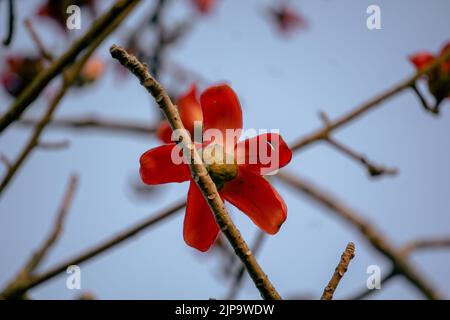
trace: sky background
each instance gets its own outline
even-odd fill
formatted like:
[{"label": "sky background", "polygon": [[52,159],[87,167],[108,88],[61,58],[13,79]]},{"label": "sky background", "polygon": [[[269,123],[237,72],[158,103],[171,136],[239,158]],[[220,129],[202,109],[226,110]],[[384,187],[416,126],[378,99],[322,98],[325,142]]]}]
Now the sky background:
[{"label": "sky background", "polygon": [[[190,34],[169,52],[168,61],[193,70],[207,81],[204,85],[226,81],[236,90],[243,108],[244,128],[279,129],[285,140],[290,143],[322,125],[317,112],[322,109],[333,119],[413,74],[414,70],[407,56],[422,49],[438,52],[450,36],[450,2],[446,0],[421,1],[309,0],[290,1],[308,20],[310,27],[289,37],[282,37],[264,15],[265,7],[278,1],[250,0],[246,1],[218,0],[218,6],[210,16],[199,18]],[[80,184],[61,239],[42,266],[41,271],[76,254],[175,201],[185,197],[189,184],[166,185],[150,197],[140,199],[131,191],[130,182],[137,177],[139,155],[160,143],[153,137],[104,133],[46,130],[43,141],[70,140],[70,148],[60,151],[35,151],[0,198],[0,286],[4,286],[47,235],[71,173],[80,173]],[[448,102],[443,103],[441,116],[435,117],[425,112],[412,91],[404,91],[357,121],[336,133],[335,137],[379,163],[399,168],[399,176],[370,180],[361,166],[325,145],[317,144],[296,154],[288,168],[338,196],[372,222],[397,247],[419,237],[450,236],[450,144],[450,115]],[[222,298],[227,294],[230,282],[220,276],[221,260],[214,254],[202,254],[187,246],[182,239],[183,211],[173,218],[81,266],[83,289],[102,299],[195,299]],[[283,297],[306,296],[318,299],[329,279],[347,242],[355,241],[356,255],[334,298],[344,298],[364,287],[367,279],[366,268],[372,264],[380,265],[382,274],[389,271],[389,261],[377,254],[355,230],[286,186],[275,183],[289,208],[288,218],[278,234],[267,238],[259,257],[259,262]],[[111,62],[105,77],[91,88],[69,93],[58,110],[57,116],[94,114],[117,118],[154,122],[159,114],[148,95],[133,77],[124,80],[117,76],[117,69]],[[416,267],[446,298],[450,298],[450,250],[434,250],[414,254],[411,259]],[[24,17],[30,16],[41,1],[17,1],[18,30],[11,50],[0,49],[1,58],[9,52],[28,52],[34,48],[21,23]],[[64,274],[32,290],[31,297],[41,299],[72,299],[81,292],[66,289]],[[378,299],[420,299],[422,295],[403,278],[396,278],[371,297]],[[30,130],[13,125],[0,138],[0,152],[13,159],[30,135]],[[48,23],[39,21],[36,26],[48,47],[60,53],[67,44],[61,33]],[[230,210],[245,239],[252,242],[258,230],[245,215],[230,206]],[[381,9],[382,29],[371,31],[366,28],[367,6],[377,4]],[[174,0],[168,11],[167,23],[193,13],[186,1]],[[96,54],[110,61],[108,49],[112,43],[123,43],[126,25],[100,47]],[[247,278],[238,298],[257,299],[260,295]],[[40,115],[45,108],[47,99],[44,94],[30,109],[28,115]],[[151,5],[149,0],[142,5],[126,22],[131,27]],[[12,100],[3,90],[0,94],[0,111],[6,110]],[[90,25],[83,20],[81,34]],[[112,1],[101,1],[102,7],[108,7]]]}]

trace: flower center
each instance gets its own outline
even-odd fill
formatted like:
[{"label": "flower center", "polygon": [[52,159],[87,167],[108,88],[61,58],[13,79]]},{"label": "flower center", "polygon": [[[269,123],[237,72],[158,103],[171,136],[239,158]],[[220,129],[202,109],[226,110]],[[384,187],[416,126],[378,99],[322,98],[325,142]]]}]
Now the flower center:
[{"label": "flower center", "polygon": [[223,187],[224,183],[228,182],[236,177],[238,173],[238,166],[233,156],[225,152],[224,148],[220,145],[216,144],[210,144],[202,150],[203,161],[209,174],[219,190]]}]

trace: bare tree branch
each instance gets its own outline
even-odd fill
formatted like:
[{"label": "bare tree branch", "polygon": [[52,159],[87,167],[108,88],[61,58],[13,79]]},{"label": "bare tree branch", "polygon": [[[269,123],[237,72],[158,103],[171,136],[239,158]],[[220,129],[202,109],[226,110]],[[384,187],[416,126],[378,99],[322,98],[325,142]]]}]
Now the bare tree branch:
[{"label": "bare tree branch", "polygon": [[383,166],[375,164],[368,159],[363,155],[359,154],[345,145],[339,142],[335,139],[331,137],[328,137],[323,140],[344,154],[348,156],[356,161],[360,163],[366,168],[367,172],[370,177],[379,177],[382,175],[395,175],[398,173],[398,169],[394,168],[387,168]]},{"label": "bare tree branch", "polygon": [[[31,279],[35,271],[45,258],[46,256],[57,241],[62,233],[65,220],[74,197],[78,184],[79,179],[77,175],[73,174],[71,177],[65,194],[59,209],[52,229],[46,240],[42,244],[34,253],[13,281],[8,284],[4,291],[6,292],[13,289],[18,285]],[[24,294],[25,292],[20,293]]]},{"label": "bare tree branch", "polygon": [[431,107],[425,98],[419,90],[416,83],[412,83],[411,87],[419,99],[419,100],[426,111],[430,112],[431,114],[438,115],[439,113],[439,103],[435,103],[437,104],[433,107]]},{"label": "bare tree branch", "polygon": [[[236,297],[242,285],[244,279],[245,267],[242,265],[237,271],[233,280],[232,285],[228,294],[226,298],[226,300],[234,300]],[[255,256],[259,251],[262,246],[264,240],[266,235],[263,231],[259,230],[257,234],[257,236],[252,247],[252,251]]]},{"label": "bare tree branch", "polygon": [[125,7],[124,11],[114,16],[114,20],[94,38],[84,54],[75,64],[64,73],[62,83],[59,90],[50,103],[46,111],[37,124],[29,140],[24,147],[17,158],[8,169],[0,184],[0,196],[16,173],[34,149],[39,143],[40,138],[45,128],[51,121],[54,113],[67,92],[75,84],[80,73],[91,56],[102,42],[115,30],[131,11],[133,7]]},{"label": "bare tree branch", "polygon": [[91,259],[110,249],[114,248],[118,245],[135,236],[145,230],[172,216],[178,211],[185,207],[186,202],[182,201],[183,202],[177,202],[170,207],[150,217],[143,220],[100,243],[89,248],[78,255],[63,262],[39,274],[33,276],[26,280],[16,284],[12,287],[6,288],[0,293],[0,299],[15,299],[19,298],[27,291],[66,271],[67,267],[71,265],[78,265]]},{"label": "bare tree branch", "polygon": [[32,23],[30,19],[26,18],[24,22],[24,24],[34,43],[39,51],[41,56],[48,61],[51,62],[53,61],[53,56],[46,48],[42,40],[39,36]]},{"label": "bare tree branch", "polygon": [[347,246],[341,257],[340,261],[333,274],[321,297],[321,300],[332,300],[334,293],[342,278],[346,272],[348,268],[350,261],[354,258],[355,252],[355,247],[353,242],[349,242]]},{"label": "bare tree branch", "polygon": [[60,150],[68,148],[70,144],[69,140],[60,140],[62,141],[48,142],[39,142],[37,146],[36,147],[42,150]]},{"label": "bare tree branch", "polygon": [[343,219],[353,227],[357,229],[363,237],[367,239],[372,246],[392,262],[394,268],[408,280],[427,298],[437,300],[441,298],[439,294],[404,257],[399,250],[396,249],[373,225],[362,218],[362,216],[331,195],[326,193],[304,179],[299,177],[292,173],[281,172],[276,176],[295,189],[299,191],[338,216]]},{"label": "bare tree branch", "polygon": [[[76,130],[94,130],[117,133],[122,133],[141,134],[148,135],[156,132],[156,126],[153,127],[149,125],[147,121],[127,121],[115,119],[111,119],[94,116],[82,116],[78,117],[73,117],[59,118],[52,120],[52,122],[48,124],[48,128]],[[17,123],[24,126],[35,126],[38,121],[37,119],[29,118],[25,118],[17,122]]]},{"label": "bare tree branch", "polygon": [[117,0],[115,4],[102,16],[96,20],[82,37],[73,43],[69,49],[60,57],[53,62],[50,67],[42,71],[26,88],[12,104],[4,114],[0,118],[0,133],[13,122],[19,119],[28,106],[35,100],[52,79],[62,72],[65,68],[71,64],[82,51],[88,47],[116,20],[118,16],[121,16],[123,12],[130,13],[133,8],[141,1],[139,0]]},{"label": "bare tree branch", "polygon": [[[406,258],[410,255],[415,251],[422,250],[436,249],[445,248],[450,248],[450,238],[442,237],[444,238],[428,239],[420,239],[411,241],[410,243],[406,245],[400,250],[401,254]],[[363,288],[360,292],[348,298],[350,300],[360,300],[368,297],[378,291],[373,289]],[[380,281],[381,285],[386,285],[387,283],[398,275],[402,275],[397,269],[393,268],[385,275],[384,275]]]},{"label": "bare tree branch", "polygon": [[296,151],[324,139],[328,136],[330,131],[334,131],[342,127],[352,121],[358,118],[395,95],[413,86],[418,79],[439,67],[444,62],[450,58],[450,50],[448,52],[440,56],[435,62],[430,64],[425,68],[422,69],[413,76],[399,83],[352,110],[336,119],[335,121],[331,121],[328,126],[318,129],[294,142],[291,146],[292,151]]},{"label": "bare tree branch", "polygon": [[402,252],[403,255],[407,256],[416,251],[423,250],[428,249],[426,250],[433,249],[450,248],[450,237],[442,237],[444,238],[426,239],[419,239],[411,241],[411,242],[403,247]]},{"label": "bare tree branch", "polygon": [[5,46],[9,46],[13,38],[14,33],[15,19],[15,5],[14,0],[8,0],[8,31],[4,40],[3,41],[3,45]]}]

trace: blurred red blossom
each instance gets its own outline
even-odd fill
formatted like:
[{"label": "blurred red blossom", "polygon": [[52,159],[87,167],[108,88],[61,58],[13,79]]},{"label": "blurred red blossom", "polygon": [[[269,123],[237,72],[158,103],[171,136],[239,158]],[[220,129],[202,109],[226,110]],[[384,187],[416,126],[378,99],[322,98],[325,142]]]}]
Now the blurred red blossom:
[{"label": "blurred red blossom", "polygon": [[[200,102],[203,118],[203,132],[210,130],[217,130],[225,137],[225,131],[231,129],[239,133],[237,137],[233,137],[233,143],[210,141],[204,143],[199,149],[204,159],[209,158],[205,162],[208,172],[218,188],[220,196],[241,210],[260,228],[270,234],[276,234],[287,217],[287,207],[279,194],[261,174],[270,165],[259,158],[259,150],[255,150],[251,145],[269,145],[269,158],[271,163],[276,157],[276,167],[269,167],[274,171],[288,164],[292,157],[292,152],[284,141],[278,134],[272,133],[263,134],[237,143],[242,127],[242,112],[238,98],[232,89],[227,85],[218,85],[210,87],[203,92],[200,98]],[[184,163],[176,164],[173,160],[173,154],[180,154],[181,148],[174,143],[170,143],[152,149],[144,153],[140,159],[140,172],[143,182],[150,185],[178,182],[190,181],[184,225],[184,240],[190,246],[202,251],[207,251],[214,242],[219,230],[213,214],[196,183],[192,179],[188,165]],[[236,156],[238,150],[245,151],[245,160],[251,159],[257,161],[245,161],[242,165]],[[191,103],[196,104],[192,89],[185,99],[191,99]],[[231,155],[232,161],[222,162]]]},{"label": "blurred red blossom", "polygon": [[6,56],[5,63],[5,69],[2,71],[0,76],[2,85],[7,92],[14,97],[17,97],[25,88],[37,75],[44,67],[44,62],[43,58],[35,56],[15,54]]},{"label": "blurred red blossom", "polygon": [[300,29],[305,29],[307,26],[307,22],[305,18],[301,15],[299,11],[292,7],[290,7],[284,4],[274,8],[269,8],[269,15],[275,25],[281,33],[286,34],[292,33],[294,31]]},{"label": "blurred red blossom", "polygon": [[[450,58],[440,66],[442,67],[436,69],[432,72],[427,73],[425,76],[427,78],[429,91],[434,96],[436,100],[436,104],[438,105],[446,98],[450,97]],[[409,57],[409,59],[415,66],[418,70],[422,70],[435,61],[440,57],[449,52],[450,48],[450,41],[441,49],[441,52],[436,56],[431,53],[427,51],[422,51],[414,54]]]},{"label": "blurred red blossom", "polygon": [[216,3],[216,0],[191,0],[191,1],[196,9],[197,9],[199,13],[204,14],[210,13]]},{"label": "blurred red blossom", "polygon": [[[184,126],[186,130],[188,130],[193,137],[194,133],[194,122],[203,120],[202,112],[200,104],[197,98],[197,87],[195,84],[190,87],[188,91],[179,98],[177,102],[178,110]],[[162,120],[157,130],[157,135],[160,140],[165,143],[171,143],[172,141],[171,137],[172,131],[167,120]]]},{"label": "blurred red blossom", "polygon": [[81,87],[92,83],[99,79],[104,72],[105,68],[105,62],[101,59],[97,57],[94,57],[89,59],[81,71],[78,77],[77,81],[77,85]]}]

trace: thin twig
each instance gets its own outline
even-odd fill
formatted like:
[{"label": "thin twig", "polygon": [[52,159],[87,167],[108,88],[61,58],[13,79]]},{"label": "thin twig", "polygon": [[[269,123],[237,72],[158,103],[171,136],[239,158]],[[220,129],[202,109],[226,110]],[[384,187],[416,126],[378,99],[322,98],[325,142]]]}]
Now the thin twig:
[{"label": "thin twig", "polygon": [[37,146],[36,147],[42,150],[51,150],[53,151],[58,150],[62,150],[68,148],[70,144],[70,141],[68,140],[60,140],[62,141],[48,142],[39,142]]},{"label": "thin twig", "polygon": [[[345,300],[360,300],[364,299],[368,297],[379,290],[374,289],[370,289],[366,288],[362,289],[359,293],[355,294]],[[394,278],[400,274],[394,269],[390,269],[392,270],[380,278],[380,284],[384,285],[389,281]]]},{"label": "thin twig", "polygon": [[27,264],[25,268],[28,274],[32,274],[36,270],[39,265],[44,259],[46,255],[59,238],[63,231],[64,223],[66,219],[68,212],[73,200],[79,181],[79,176],[75,174],[70,177],[70,180],[65,194],[57,214],[53,228],[47,239],[37,251],[33,255],[30,260]]},{"label": "thin twig", "polygon": [[427,111],[433,114],[438,115],[439,113],[439,108],[437,103],[435,107],[431,107],[425,98],[419,90],[416,83],[412,83],[411,87],[419,99],[419,100],[426,111]]},{"label": "thin twig", "polygon": [[9,46],[13,38],[14,33],[15,19],[15,7],[14,0],[8,0],[8,33],[7,33],[5,38],[3,41],[3,45],[5,46]]},{"label": "thin twig", "polygon": [[[232,284],[229,292],[226,298],[226,300],[234,300],[236,297],[243,282],[245,272],[245,268],[242,264],[236,273]],[[259,230],[256,238],[253,244],[252,249],[253,254],[256,255],[259,251],[262,246],[264,240],[266,236],[264,232],[260,230]]]},{"label": "thin twig", "polygon": [[152,226],[154,226],[172,216],[178,211],[185,207],[186,203],[183,201],[181,202],[177,202],[170,207],[138,223],[130,227],[125,229],[116,235],[100,243],[89,248],[78,255],[54,266],[46,271],[32,277],[21,283],[18,283],[13,287],[3,290],[0,294],[0,299],[14,299],[21,296],[25,292],[66,271],[67,267],[71,265],[78,265],[91,259],[110,249],[114,248],[118,245],[135,236]]},{"label": "thin twig", "polygon": [[347,146],[339,142],[333,138],[329,136],[323,140],[341,152],[360,163],[366,168],[367,172],[370,177],[379,177],[382,175],[395,175],[398,173],[398,169],[394,168],[387,168],[383,166],[375,164],[364,156],[351,149]]},{"label": "thin twig", "polygon": [[[70,117],[54,119],[48,126],[48,128],[61,129],[86,130],[94,130],[112,132],[120,133],[143,134],[148,135],[156,132],[156,127],[149,126],[147,121],[128,121],[104,118],[93,116]],[[25,118],[17,122],[18,124],[26,126],[35,126],[38,121],[37,119],[29,118]]]},{"label": "thin twig", "polygon": [[0,154],[0,161],[9,171],[9,169],[11,166],[11,162],[7,156],[3,154]]},{"label": "thin twig", "polygon": [[44,88],[48,85],[50,81],[63,71],[68,66],[72,63],[81,52],[92,44],[99,36],[106,29],[124,12],[130,13],[133,8],[141,1],[139,0],[117,0],[115,4],[102,16],[96,20],[82,37],[73,43],[70,47],[62,56],[57,59],[46,69],[39,74],[14,101],[4,114],[0,117],[0,133],[12,123],[20,118],[22,114],[27,108],[40,94]]},{"label": "thin twig", "polygon": [[281,172],[276,176],[295,189],[299,191],[338,216],[357,229],[363,237],[367,239],[372,246],[392,262],[393,267],[415,286],[424,296],[430,299],[440,299],[439,293],[433,288],[401,253],[401,251],[397,250],[372,224],[363,219],[361,215],[331,195],[325,192],[304,179],[298,177],[291,172],[289,173]]},{"label": "thin twig", "polygon": [[112,57],[119,61],[123,66],[127,68],[137,77],[148,92],[153,96],[163,112],[173,130],[177,130],[180,134],[179,143],[183,146],[183,150],[188,150],[189,155],[185,155],[189,163],[192,177],[199,187],[204,197],[212,211],[220,229],[225,235],[246,268],[260,293],[264,299],[282,299],[258,263],[230,217],[219,194],[216,186],[205,167],[201,158],[189,134],[185,129],[178,112],[177,108],[173,103],[165,90],[151,75],[146,67],[132,55],[127,53],[124,49],[118,46],[113,45],[110,50]]},{"label": "thin twig", "polygon": [[53,61],[53,56],[46,48],[42,40],[39,36],[32,23],[30,19],[27,17],[24,21],[24,24],[34,43],[39,51],[41,56],[48,61],[51,62]]},{"label": "thin twig", "polygon": [[[414,252],[421,250],[425,250],[445,248],[450,248],[450,238],[446,238],[426,239],[413,240],[408,244],[404,246],[400,251],[401,255],[402,255],[406,258]],[[378,291],[372,289],[362,288],[359,293],[355,294],[348,298],[348,300],[360,300],[368,297]],[[401,274],[393,267],[380,281],[381,285],[386,285],[389,281],[395,278],[396,276]]]},{"label": "thin twig", "polygon": [[411,241],[411,242],[403,247],[401,251],[403,255],[407,256],[414,252],[427,249],[427,250],[431,249],[450,248],[450,238],[448,237],[442,237],[444,238],[426,239],[419,239]]},{"label": "thin twig", "polygon": [[78,176],[74,174],[70,178],[68,186],[63,199],[61,203],[52,229],[46,240],[41,245],[30,258],[13,281],[6,287],[5,291],[11,290],[21,283],[28,281],[32,278],[35,271],[45,258],[51,249],[56,243],[63,231],[64,224],[76,191],[79,182]]},{"label": "thin twig", "polygon": [[328,117],[324,112],[320,112],[319,115],[327,131],[323,139],[327,143],[339,151],[360,163],[365,167],[370,177],[378,177],[382,175],[393,175],[397,174],[398,170],[396,169],[392,169],[377,165],[373,163],[364,156],[351,149],[347,146],[339,142],[331,136],[330,121]]},{"label": "thin twig", "polygon": [[399,83],[352,110],[336,119],[335,121],[331,121],[328,126],[318,129],[294,142],[291,146],[292,151],[296,151],[326,138],[329,133],[330,132],[340,128],[357,118],[365,114],[376,106],[377,106],[404,90],[409,88],[420,78],[424,75],[429,73],[437,68],[450,57],[450,50],[447,53],[439,57],[435,62],[430,64],[425,68],[422,69],[413,76]]},{"label": "thin twig", "polygon": [[354,258],[355,252],[355,247],[353,242],[349,242],[347,246],[341,257],[340,261],[333,274],[321,297],[321,300],[332,300],[334,293],[342,278],[346,272],[348,268],[350,261]]},{"label": "thin twig", "polygon": [[39,143],[40,138],[45,128],[51,121],[54,113],[67,92],[76,82],[79,74],[88,60],[98,47],[120,24],[131,11],[133,7],[129,7],[116,16],[112,23],[98,34],[96,36],[82,57],[69,69],[65,72],[62,83],[59,90],[50,103],[46,111],[37,124],[29,140],[24,147],[15,161],[7,171],[0,184],[0,196],[14,176],[34,149]]}]

